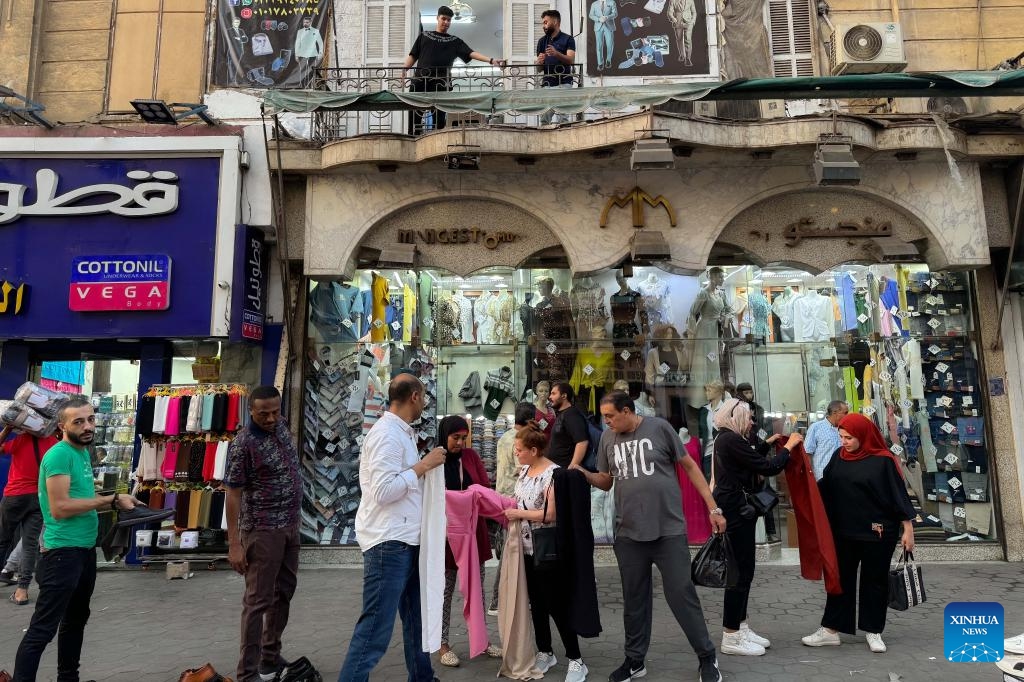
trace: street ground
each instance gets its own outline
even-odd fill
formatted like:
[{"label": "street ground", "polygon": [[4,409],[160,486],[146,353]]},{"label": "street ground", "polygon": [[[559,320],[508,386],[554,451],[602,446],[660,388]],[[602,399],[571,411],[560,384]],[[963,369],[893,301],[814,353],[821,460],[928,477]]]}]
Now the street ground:
[{"label": "street ground", "polygon": [[[995,681],[1002,678],[993,664],[953,664],[943,659],[943,607],[950,601],[998,601],[1004,605],[1007,637],[1024,631],[1024,565],[1003,563],[942,563],[923,566],[929,602],[904,613],[891,613],[885,636],[889,649],[887,654],[870,654],[862,636],[843,636],[843,646],[814,649],[802,646],[799,638],[817,629],[824,602],[823,586],[800,579],[795,566],[760,567],[752,595],[750,624],[773,642],[765,657],[719,656],[724,678],[730,681],[835,681],[856,682]],[[191,580],[166,580],[162,569],[100,571],[83,653],[82,679],[106,682],[176,682],[182,670],[211,662],[220,673],[234,677],[243,581],[229,570],[208,571],[202,564]],[[302,569],[285,640],[285,656],[308,656],[329,682],[336,679],[361,603],[361,570],[357,568],[322,569]],[[617,569],[602,566],[597,571],[604,635],[594,640],[583,640],[582,649],[593,682],[602,682],[622,662],[622,601]],[[696,680],[696,659],[662,599],[659,582],[655,591],[654,639],[647,661],[648,681]],[[0,667],[12,671],[15,651],[34,607],[16,607],[0,592]],[[442,682],[494,679],[499,664],[482,656],[453,669],[436,664],[435,669]],[[399,682],[406,679],[399,632],[397,628],[390,647],[372,680]],[[720,643],[721,591],[699,589],[715,644]],[[56,643],[45,654],[39,680],[55,679]],[[468,648],[465,627],[452,623],[453,648],[465,657]],[[565,672],[564,660],[545,677],[560,682]],[[461,613],[461,599],[457,597],[453,613]],[[556,634],[556,655],[563,658]],[[493,635],[496,620],[488,618]]]}]

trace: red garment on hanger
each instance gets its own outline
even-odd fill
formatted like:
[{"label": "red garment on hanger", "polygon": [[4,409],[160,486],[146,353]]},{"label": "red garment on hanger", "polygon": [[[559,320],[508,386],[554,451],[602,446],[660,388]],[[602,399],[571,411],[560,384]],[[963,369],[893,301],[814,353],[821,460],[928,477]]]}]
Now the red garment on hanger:
[{"label": "red garment on hanger", "polygon": [[204,458],[203,465],[202,476],[204,481],[208,481],[213,480],[214,476],[215,465],[217,445],[217,441],[210,441],[205,444]]},{"label": "red garment on hanger", "polygon": [[[687,475],[681,463],[676,463],[676,473],[681,492],[683,513],[686,521],[687,539],[690,544],[702,544],[710,538],[712,530],[707,505],[699,494]],[[691,437],[684,447],[687,453],[700,469],[702,463],[699,443],[697,438]]]},{"label": "red garment on hanger", "polygon": [[240,402],[240,394],[236,392],[230,392],[228,395],[228,406],[226,420],[226,427],[227,431],[232,432],[238,429],[240,420],[239,408]]},{"label": "red garment on hanger", "polygon": [[835,545],[830,525],[809,458],[801,443],[792,448],[790,459],[785,468],[786,479],[797,523],[801,574],[803,578],[816,581],[824,577],[826,593],[835,595],[842,594]]}]

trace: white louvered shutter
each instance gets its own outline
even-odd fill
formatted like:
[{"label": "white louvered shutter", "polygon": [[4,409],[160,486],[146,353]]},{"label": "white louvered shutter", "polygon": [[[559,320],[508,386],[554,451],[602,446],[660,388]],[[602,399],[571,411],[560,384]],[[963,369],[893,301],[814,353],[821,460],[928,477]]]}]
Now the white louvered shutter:
[{"label": "white louvered shutter", "polygon": [[364,65],[369,66],[386,66],[401,65],[411,46],[408,34],[408,3],[404,0],[369,1],[365,6],[364,37]]},{"label": "white louvered shutter", "polygon": [[535,2],[515,0],[508,0],[506,16],[506,35],[510,37],[506,49],[511,63],[518,64],[532,64],[536,57],[537,42],[543,33],[541,25],[543,11],[554,7],[552,2]]},{"label": "white louvered shutter", "polygon": [[769,15],[771,48],[773,64],[773,76],[780,77],[815,76],[813,48],[813,16],[810,0],[769,0]]}]

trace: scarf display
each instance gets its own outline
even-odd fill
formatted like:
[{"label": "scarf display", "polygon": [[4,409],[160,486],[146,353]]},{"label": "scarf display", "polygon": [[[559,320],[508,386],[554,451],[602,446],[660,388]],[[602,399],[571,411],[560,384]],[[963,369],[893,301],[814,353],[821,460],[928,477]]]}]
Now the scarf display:
[{"label": "scarf display", "polygon": [[880,431],[874,423],[862,414],[852,413],[845,416],[839,423],[838,428],[846,431],[859,441],[859,447],[854,453],[840,447],[839,454],[842,459],[848,461],[859,461],[871,456],[881,456],[891,458],[902,478],[903,475],[902,468],[898,459],[890,452]]}]

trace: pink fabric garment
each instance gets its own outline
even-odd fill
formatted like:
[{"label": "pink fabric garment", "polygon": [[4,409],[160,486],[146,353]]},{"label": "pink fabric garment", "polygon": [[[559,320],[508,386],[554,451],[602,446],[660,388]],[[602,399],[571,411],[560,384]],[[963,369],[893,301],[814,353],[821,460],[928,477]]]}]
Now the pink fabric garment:
[{"label": "pink fabric garment", "polygon": [[[676,472],[681,491],[683,512],[686,520],[687,536],[689,544],[702,544],[707,541],[711,534],[711,526],[707,506],[686,474],[681,464],[676,463]],[[683,447],[700,469],[701,463],[701,454],[698,439],[692,437]]]},{"label": "pink fabric garment", "polygon": [[166,480],[174,480],[175,469],[180,445],[179,441],[168,441],[165,445],[164,459],[161,465],[161,475]]},{"label": "pink fabric garment", "polygon": [[468,629],[470,645],[470,656],[475,657],[485,652],[489,642],[484,611],[476,533],[478,520],[481,516],[498,520],[504,527],[507,522],[503,513],[505,509],[516,507],[516,500],[502,496],[492,489],[475,484],[464,491],[446,491],[447,538],[457,565],[459,588],[464,600],[464,616]]},{"label": "pink fabric garment", "polygon": [[178,435],[179,431],[179,421],[181,401],[181,397],[170,397],[168,404],[165,435]]}]

